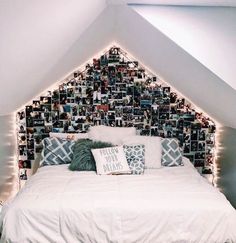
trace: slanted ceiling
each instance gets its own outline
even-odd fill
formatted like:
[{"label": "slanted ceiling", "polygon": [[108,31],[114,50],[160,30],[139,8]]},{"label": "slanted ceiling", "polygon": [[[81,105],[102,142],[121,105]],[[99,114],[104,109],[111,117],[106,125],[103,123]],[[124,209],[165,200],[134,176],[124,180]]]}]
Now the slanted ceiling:
[{"label": "slanted ceiling", "polygon": [[0,4],[0,30],[1,34],[0,47],[0,80],[1,84],[0,95],[0,115],[9,114],[17,109],[54,83],[63,79],[66,75],[114,42],[132,55],[149,69],[174,87],[181,93],[206,112],[214,119],[223,125],[236,128],[236,90],[229,86],[226,81],[220,78],[173,41],[123,1],[116,1],[88,0],[83,2],[75,0],[68,1],[64,0],[29,0],[16,1],[12,0],[2,0]]}]

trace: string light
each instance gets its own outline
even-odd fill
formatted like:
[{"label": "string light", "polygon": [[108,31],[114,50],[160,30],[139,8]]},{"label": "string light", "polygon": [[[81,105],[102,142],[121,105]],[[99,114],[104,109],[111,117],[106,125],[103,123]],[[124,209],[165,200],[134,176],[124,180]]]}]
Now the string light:
[{"label": "string light", "polygon": [[[23,110],[28,103],[31,102],[36,99],[39,99],[40,96],[44,96],[48,91],[48,90],[52,91],[58,89],[58,85],[59,86],[70,81],[70,80],[74,78],[73,74],[78,71],[83,70],[86,65],[86,64],[91,63],[91,60],[95,59],[93,58],[98,58],[102,55],[106,54],[109,50],[110,48],[115,47],[119,48],[121,50],[121,54],[128,60],[132,62],[135,62],[131,60],[138,60],[135,56],[130,53],[127,55],[125,51],[123,51],[124,49],[121,45],[115,42],[113,42],[104,50],[99,52],[87,61],[83,63],[83,64],[71,71],[61,79],[39,94],[30,101],[25,104],[18,109],[19,110]],[[213,178],[212,182],[216,187],[217,185],[218,174],[218,170],[216,162],[217,157],[219,148],[220,148],[219,139],[219,133],[218,131],[221,126],[222,125],[204,111],[203,109],[199,107],[193,102],[188,98],[175,88],[171,87],[172,91],[178,94],[181,98],[185,98],[187,103],[190,103],[191,105],[190,109],[194,110],[197,112],[203,113],[207,115],[211,120],[213,120],[216,127],[215,138],[215,149],[214,153],[215,158],[213,161],[213,175],[212,173]],[[162,85],[170,86],[161,76],[156,74],[155,72],[145,65],[143,63],[139,62],[139,67],[140,67],[145,70],[145,74],[149,76],[153,76],[158,77],[156,81],[150,83],[150,87],[155,87],[155,85]],[[16,152],[16,155],[18,155],[18,152]],[[18,138],[17,136],[16,141]]]}]

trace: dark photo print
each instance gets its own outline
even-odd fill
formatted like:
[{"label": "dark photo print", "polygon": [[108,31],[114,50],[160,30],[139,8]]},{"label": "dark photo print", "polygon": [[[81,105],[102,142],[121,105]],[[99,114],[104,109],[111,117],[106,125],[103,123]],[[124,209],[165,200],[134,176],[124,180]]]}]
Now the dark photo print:
[{"label": "dark photo print", "polygon": [[29,160],[20,160],[19,163],[19,168],[20,168],[23,169],[21,168],[27,169],[31,169],[31,161]]},{"label": "dark photo print", "polygon": [[198,140],[198,130],[192,130],[191,133],[191,140]]},{"label": "dark photo print", "polygon": [[197,167],[203,167],[204,165],[204,160],[195,160],[194,162],[194,166]]},{"label": "dark photo print", "polygon": [[40,100],[34,100],[33,103],[32,107],[33,105],[33,111],[41,111]]},{"label": "dark photo print", "polygon": [[28,178],[27,174],[27,170],[25,169],[21,169],[20,172],[20,176],[19,176],[21,180],[27,180]]},{"label": "dark photo print", "polygon": [[198,150],[198,142],[196,141],[192,141],[191,144],[191,152],[199,151]]}]

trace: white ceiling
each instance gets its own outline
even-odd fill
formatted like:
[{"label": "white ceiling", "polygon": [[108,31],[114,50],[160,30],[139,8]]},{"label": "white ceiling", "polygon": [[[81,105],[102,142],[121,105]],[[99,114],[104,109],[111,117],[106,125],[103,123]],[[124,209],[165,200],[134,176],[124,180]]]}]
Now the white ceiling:
[{"label": "white ceiling", "polygon": [[236,70],[235,66],[236,48],[236,8],[230,8],[192,7],[160,6],[143,6],[139,5],[133,7],[137,12],[159,30],[180,46],[182,48],[217,75],[228,84],[236,90]]},{"label": "white ceiling", "polygon": [[236,7],[236,1],[234,0],[127,0],[125,1],[129,4],[133,4],[152,5],[172,5],[191,6],[219,6]]},{"label": "white ceiling", "polygon": [[182,48],[129,6],[125,5],[123,0],[118,1],[92,0],[83,1],[73,0],[20,0],[1,0],[0,5],[0,65],[0,115],[11,113],[23,105],[44,90],[60,80],[67,74],[115,41],[134,56],[145,64],[150,69],[172,85],[185,96],[222,124],[236,128],[236,114],[235,109],[236,91]]},{"label": "white ceiling", "polygon": [[[0,90],[0,114],[7,113],[16,109],[16,105],[23,104],[32,98],[32,94],[35,94],[47,87],[50,82],[55,82],[56,75],[51,81],[48,74],[63,56],[68,52],[71,47],[93,22],[106,6],[106,0],[86,0],[82,5],[80,0],[23,0],[19,1],[15,0],[0,0],[0,7],[0,74],[2,87]],[[18,102],[13,102],[14,97],[17,97]]]}]

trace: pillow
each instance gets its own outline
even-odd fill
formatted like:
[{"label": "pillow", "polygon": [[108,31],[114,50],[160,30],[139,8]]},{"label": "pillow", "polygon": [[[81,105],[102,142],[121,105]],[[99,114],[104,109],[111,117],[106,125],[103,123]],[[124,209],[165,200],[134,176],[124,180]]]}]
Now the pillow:
[{"label": "pillow", "polygon": [[162,155],[161,142],[161,138],[159,137],[142,136],[136,135],[137,136],[132,136],[124,138],[123,140],[123,144],[126,145],[134,145],[143,144],[145,147],[145,169],[156,169],[161,168],[161,159]]},{"label": "pillow", "polygon": [[136,129],[133,127],[128,127],[130,128],[124,127],[111,127],[102,125],[100,126],[96,126],[90,127],[88,134],[89,138],[93,140],[103,141],[104,142],[108,142],[117,145],[122,145],[122,139],[125,137],[132,136],[136,135]]},{"label": "pillow", "polygon": [[54,137],[64,139],[71,140],[75,140],[75,141],[79,139],[84,139],[88,138],[88,133],[56,133],[50,132],[49,135],[50,137]]},{"label": "pillow", "polygon": [[117,146],[113,147],[100,149],[92,149],[92,152],[95,159],[97,171],[97,174],[103,175],[116,174],[130,174],[130,170],[129,167],[123,148],[123,146]]},{"label": "pillow", "polygon": [[74,141],[67,140],[58,138],[44,138],[42,141],[43,147],[42,154],[41,152],[42,158],[42,159],[40,163],[40,166],[50,165],[67,164],[71,162],[73,155],[73,151]]},{"label": "pillow", "polygon": [[75,143],[73,151],[73,159],[69,167],[70,170],[75,171],[75,170],[80,171],[96,171],[96,168],[95,161],[92,154],[91,149],[108,147],[112,147],[113,146],[111,143],[107,143],[98,141],[93,141],[89,139],[82,139],[80,140],[79,140]]},{"label": "pillow", "polygon": [[145,146],[143,145],[125,145],[123,146],[127,161],[128,161],[128,164],[131,171],[131,174],[135,174],[137,175],[142,174],[144,173],[145,157]]},{"label": "pillow", "polygon": [[180,150],[179,145],[177,140],[173,138],[164,138],[162,141],[162,165],[165,166],[171,167],[172,166],[178,166],[183,165],[182,159],[182,155]]}]

